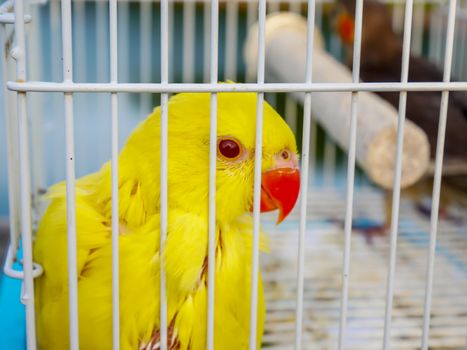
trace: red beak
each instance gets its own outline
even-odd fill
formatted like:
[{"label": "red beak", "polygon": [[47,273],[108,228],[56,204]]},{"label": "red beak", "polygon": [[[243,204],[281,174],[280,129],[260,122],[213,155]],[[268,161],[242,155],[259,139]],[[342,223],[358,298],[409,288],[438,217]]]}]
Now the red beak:
[{"label": "red beak", "polygon": [[281,222],[286,218],[293,208],[298,197],[300,186],[300,171],[296,168],[278,168],[266,171],[262,175],[261,202],[260,212],[266,212],[279,209],[279,214],[277,224]]}]

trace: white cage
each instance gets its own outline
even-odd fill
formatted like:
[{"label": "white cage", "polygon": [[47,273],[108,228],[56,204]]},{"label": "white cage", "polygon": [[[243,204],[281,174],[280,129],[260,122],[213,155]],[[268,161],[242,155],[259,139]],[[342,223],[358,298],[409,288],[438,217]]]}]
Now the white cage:
[{"label": "white cage", "polygon": [[[210,223],[208,272],[214,266],[216,118],[217,92],[253,91],[277,108],[301,140],[302,194],[290,221],[278,229],[266,215],[264,226],[271,234],[271,253],[261,259],[266,294],[267,312],[263,347],[270,349],[374,349],[463,349],[467,347],[467,215],[464,207],[460,213],[461,225],[438,219],[443,161],[442,156],[449,92],[467,90],[467,3],[461,0],[397,1],[387,3],[393,14],[393,27],[404,39],[401,81],[396,83],[360,83],[359,72],[363,0],[356,0],[354,53],[352,82],[319,83],[313,81],[311,72],[313,46],[308,38],[306,74],[301,82],[269,81],[265,53],[266,14],[281,10],[298,13],[308,18],[307,38],[313,37],[314,25],[328,35],[330,2],[290,0],[212,1],[116,1],[52,0],[48,1],[8,0],[0,6],[0,39],[6,136],[10,225],[10,245],[5,265],[5,274],[23,280],[21,300],[26,306],[27,349],[36,349],[33,288],[33,280],[44,271],[32,259],[33,234],[44,208],[42,196],[49,185],[66,178],[67,190],[69,251],[76,251],[74,188],[75,179],[96,169],[109,158],[113,161],[112,203],[117,204],[117,152],[137,122],[146,116],[154,105],[162,105],[162,136],[167,132],[167,102],[170,94],[187,91],[211,92]],[[352,234],[359,216],[384,222],[384,193],[375,187],[355,164],[358,97],[361,91],[400,91],[399,121],[390,232],[387,237],[376,237],[370,249],[363,236]],[[441,91],[442,99],[430,218],[422,217],[408,201],[401,200],[403,129],[407,94],[411,91]],[[340,91],[351,95],[348,157],[310,117],[311,94],[321,91]],[[409,53],[426,56],[444,72],[443,82],[408,83]],[[113,266],[113,349],[119,349],[118,263],[118,219],[112,219]],[[248,29],[257,20],[259,24],[257,78],[249,83],[242,53]],[[71,349],[78,349],[78,335],[76,258],[69,254]],[[259,199],[261,165],[255,163],[253,272],[259,270]],[[167,139],[162,137],[161,182],[161,240],[167,228],[167,163]],[[213,275],[209,274],[208,349],[213,349]],[[336,57],[343,58],[343,48],[339,38],[331,32],[325,39],[328,50]],[[262,109],[258,107],[256,145],[262,145]],[[252,322],[249,349],[255,349],[256,323]],[[252,306],[256,305],[257,278],[252,278]],[[304,106],[292,93],[304,93]],[[218,80],[234,80],[242,83],[218,84]],[[162,306],[161,317],[162,330],[167,323]],[[161,331],[161,350],[168,335]],[[255,159],[261,158],[261,147],[256,147]],[[118,218],[118,205],[113,205],[113,217]],[[16,252],[22,246],[22,261]],[[21,261],[22,269],[12,267]],[[459,80],[451,83],[451,74]]]}]

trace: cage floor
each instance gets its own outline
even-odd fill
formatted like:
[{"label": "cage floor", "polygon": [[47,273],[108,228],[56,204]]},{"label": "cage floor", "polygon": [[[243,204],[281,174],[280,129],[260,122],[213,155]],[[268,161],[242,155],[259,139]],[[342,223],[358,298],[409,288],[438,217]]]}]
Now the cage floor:
[{"label": "cage floor", "polygon": [[[344,240],[343,220],[345,205],[345,192],[327,188],[315,189],[309,193],[307,227],[305,242],[305,278],[303,344],[304,349],[335,349],[337,345],[340,305],[342,260]],[[362,233],[362,229],[376,227],[384,222],[384,200],[381,192],[369,187],[356,188],[354,210],[354,231],[352,236],[348,322],[346,349],[381,349],[382,344],[389,244],[389,236],[376,236],[370,241]],[[439,224],[432,311],[430,349],[465,349],[467,337],[467,212],[461,212],[455,221],[441,220]],[[411,202],[403,200],[401,204],[401,216],[397,252],[397,259],[391,349],[420,349],[425,283],[426,257],[429,239],[429,219],[418,212]],[[270,253],[261,255],[263,277],[265,284],[267,312],[264,342],[264,349],[293,349],[294,340],[296,277],[299,215],[297,209],[279,226],[274,225],[274,215],[263,216],[264,229],[269,233]],[[25,348],[24,309],[19,302],[19,282],[6,278],[0,278],[0,349],[19,350]]]},{"label": "cage floor", "polygon": [[[305,274],[303,344],[303,349],[337,349],[340,305],[344,232],[342,219],[345,211],[345,193],[327,189],[318,189],[309,193],[307,226],[305,242]],[[443,220],[439,222],[436,254],[430,339],[430,349],[466,349],[467,334],[467,212],[463,211],[454,221]],[[426,266],[430,225],[428,217],[420,213],[412,203],[403,200],[401,205],[395,280],[395,288],[391,343],[391,349],[419,349],[421,342]],[[346,349],[382,349],[387,276],[389,256],[389,236],[376,236],[370,241],[357,229],[353,230],[351,244],[351,256]],[[274,226],[272,217],[265,225],[269,235],[271,252],[262,256],[262,267],[265,284],[267,310],[264,345],[268,349],[294,349],[296,277],[298,247],[298,211],[279,226]],[[356,190],[354,205],[354,226],[363,228],[384,223],[384,201],[382,192],[369,188]]]}]

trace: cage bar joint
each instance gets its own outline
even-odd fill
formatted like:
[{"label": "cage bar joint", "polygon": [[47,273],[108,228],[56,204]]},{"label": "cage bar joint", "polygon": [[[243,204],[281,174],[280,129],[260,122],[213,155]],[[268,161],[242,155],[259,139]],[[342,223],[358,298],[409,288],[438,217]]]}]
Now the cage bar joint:
[{"label": "cage bar joint", "polygon": [[[6,258],[4,267],[4,271],[5,275],[11,278],[23,280],[25,278],[24,271],[15,269],[13,266],[16,261],[22,264],[22,260],[18,261],[14,253],[11,245],[9,245]],[[33,262],[33,268],[32,275],[34,279],[42,275],[43,272],[43,268],[40,264]]]}]

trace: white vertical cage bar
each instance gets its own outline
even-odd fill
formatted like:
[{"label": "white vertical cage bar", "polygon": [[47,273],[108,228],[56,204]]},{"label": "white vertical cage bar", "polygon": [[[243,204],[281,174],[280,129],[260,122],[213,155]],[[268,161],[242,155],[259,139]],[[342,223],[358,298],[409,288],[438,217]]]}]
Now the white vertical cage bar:
[{"label": "white vertical cage bar", "polygon": [[[29,98],[29,102],[34,108],[29,108],[28,113],[31,117],[31,141],[33,146],[31,148],[32,155],[31,160],[32,164],[32,187],[34,216],[33,221],[33,227],[37,226],[37,222],[39,215],[39,196],[41,191],[45,189],[45,173],[43,129],[42,106],[42,99],[36,94],[32,94]],[[42,79],[43,59],[42,46],[40,45],[41,25],[41,19],[37,4],[32,4],[28,0],[26,9],[34,20],[29,25],[26,29],[28,38],[27,43],[27,50],[34,53],[33,58],[29,57],[28,62],[28,71],[29,79],[39,81]]]},{"label": "white vertical cage bar", "polygon": [[[22,299],[26,306],[26,334],[27,350],[36,350],[36,340],[35,317],[32,248],[31,201],[31,184],[29,162],[29,156],[27,102],[27,98],[26,93],[18,92],[17,97],[18,129],[19,145],[20,175],[20,187],[21,233],[23,256],[24,284]],[[19,81],[26,81],[26,66],[24,10],[24,4],[23,0],[16,0],[14,5],[15,9],[15,33],[16,45],[13,50],[12,55],[17,61],[16,72],[16,79]]]},{"label": "white vertical cage bar", "polygon": [[[66,165],[66,198],[67,220],[68,261],[69,312],[70,350],[79,350],[78,298],[77,273],[77,255],[76,232],[75,183],[75,165],[74,134],[73,97],[72,93],[64,93],[65,113]],[[64,82],[72,82],[73,79],[72,42],[71,1],[72,0],[61,0],[62,38],[63,76]]]},{"label": "white vertical cage bar", "polygon": [[[432,203],[430,223],[430,239],[427,259],[426,280],[424,306],[423,329],[421,347],[422,350],[428,350],[430,325],[432,296],[434,273],[434,264],[436,249],[437,228],[438,222],[440,193],[441,187],[443,158],[449,96],[449,90],[444,90],[441,95],[440,116],[438,130],[433,188],[432,197]],[[449,0],[449,6],[444,65],[443,82],[449,82],[451,73],[454,34],[456,14],[456,0]]]},{"label": "white vertical cage bar", "polygon": [[[168,98],[169,94],[165,92],[161,94],[161,106],[160,165],[160,250],[159,254],[160,264],[160,350],[167,350],[167,306],[166,283],[165,263],[164,254],[165,242],[167,235],[168,211]],[[169,19],[168,18],[168,0],[161,0],[161,79],[161,83],[168,83],[169,61],[168,36]]]},{"label": "white vertical cage bar", "polygon": [[[18,122],[20,150],[20,183],[21,205],[21,235],[23,254],[24,286],[21,298],[22,302],[26,305],[26,321],[27,349],[36,349],[35,330],[34,294],[32,256],[32,244],[31,233],[32,229],[31,218],[31,202],[30,197],[31,193],[30,180],[30,174],[29,161],[29,156],[28,130],[27,105],[26,94],[20,93],[18,96]],[[15,16],[19,16],[17,11]]]},{"label": "white vertical cage bar", "polygon": [[[345,346],[348,305],[349,282],[351,243],[353,204],[355,177],[356,143],[357,125],[358,101],[359,96],[358,92],[352,92],[351,97],[351,109],[347,166],[346,199],[346,204],[344,228],[345,237],[343,257],[342,282],[340,317],[338,339],[338,349],[342,350]],[[355,10],[355,21],[353,55],[352,82],[359,83],[361,52],[362,31],[363,9],[363,0],[357,0]]]},{"label": "white vertical cage bar", "polygon": [[183,5],[183,73],[183,83],[191,83],[195,81],[195,39],[196,41],[195,32],[196,28],[195,24],[196,8],[196,2],[184,2]]},{"label": "white vertical cage bar", "polygon": [[[3,84],[3,110],[5,121],[6,147],[7,163],[8,198],[9,215],[10,245],[15,253],[18,247],[18,236],[20,232],[18,202],[18,181],[17,176],[19,159],[18,161],[17,139],[17,128],[15,127],[14,116],[9,100],[9,95],[13,93],[7,90],[6,84]],[[9,80],[7,67],[10,56],[5,50],[6,38],[5,26],[3,23],[0,27],[0,54],[2,58],[2,76],[5,81]]]},{"label": "white vertical cage bar", "polygon": [[[153,67],[151,46],[152,42],[152,27],[153,15],[152,17],[153,2],[149,1],[143,1],[139,3],[140,7],[140,26],[141,38],[145,38],[140,43],[140,82],[150,82],[152,74],[152,65]],[[140,108],[141,113],[145,115],[151,110],[151,96],[148,92],[141,95]]]},{"label": "white vertical cage bar", "polygon": [[[214,350],[214,330],[215,304],[214,300],[215,296],[215,266],[216,244],[216,170],[217,148],[217,103],[218,105],[217,93],[210,94],[210,136],[209,159],[209,197],[208,256],[208,297],[207,332],[207,350]],[[219,0],[211,0],[211,32],[210,55],[211,68],[210,71],[210,80],[211,84],[216,84],[218,80],[218,43],[219,21]]]},{"label": "white vertical cage bar", "polygon": [[211,38],[210,9],[211,5],[210,1],[206,1],[203,4],[204,8],[204,12],[203,16],[204,18],[204,39],[203,37],[204,42],[203,69],[203,82],[207,82],[210,81],[210,44]]},{"label": "white vertical cage bar", "polygon": [[[303,121],[301,165],[300,186],[301,186],[300,203],[299,237],[298,248],[297,288],[296,301],[295,347],[295,350],[300,350],[302,343],[303,321],[303,313],[304,305],[303,301],[304,289],[304,274],[305,252],[305,239],[307,212],[308,186],[309,176],[309,153],[310,137],[311,115],[311,92],[305,93]],[[306,83],[312,83],[312,73],[313,55],[315,16],[315,0],[309,0],[307,6],[308,6],[307,17],[307,46],[305,74],[305,79]]]},{"label": "white vertical cage bar", "polygon": [[[263,123],[264,101],[264,92],[257,92],[257,98],[255,151],[254,184],[253,221],[252,267],[251,284],[250,319],[250,327],[249,350],[256,350],[257,332],[258,289],[259,256],[260,219],[261,172],[262,170],[262,145]],[[264,84],[265,78],[265,33],[266,11],[266,0],[259,0],[258,9],[258,46],[257,69],[257,84]]]},{"label": "white vertical cage bar", "polygon": [[[390,246],[387,281],[384,325],[383,344],[383,350],[389,349],[390,344],[392,321],[392,313],[394,293],[394,281],[395,277],[397,241],[398,233],[401,184],[402,164],[402,155],[404,139],[404,131],[406,111],[407,91],[401,91],[399,99],[397,134],[394,175],[392,199],[390,235]],[[403,44],[402,52],[401,83],[407,83],[408,79],[411,42],[412,22],[413,4],[413,0],[407,0],[405,8]]]},{"label": "white vertical cage bar", "polygon": [[[61,31],[60,16],[60,0],[49,1],[50,30],[49,36],[50,44],[50,77],[52,81],[57,82],[61,79],[63,80],[61,69],[62,65],[60,61],[61,53],[61,39],[60,35]],[[52,167],[51,171],[52,173],[52,181],[57,182],[63,178],[61,167]],[[61,96],[50,96],[49,98],[52,104],[60,108]],[[54,147],[53,152],[53,158],[58,159],[62,157],[62,150],[58,147]]]},{"label": "white vertical cage bar", "polygon": [[237,54],[238,50],[237,46],[238,42],[238,9],[239,3],[236,1],[228,1],[226,4],[226,36],[225,43],[226,47],[225,56],[225,63],[224,80],[237,80]]},{"label": "white vertical cage bar", "polygon": [[[118,140],[119,136],[118,115],[118,97],[117,93],[111,93],[111,118],[112,122],[111,131],[112,135],[111,148],[111,168],[112,180],[111,184],[112,196],[112,345],[114,350],[120,349],[120,321],[119,298],[119,226],[118,167]],[[110,55],[110,80],[113,84],[118,82],[118,39],[117,10],[117,0],[109,0],[109,21]]]}]

